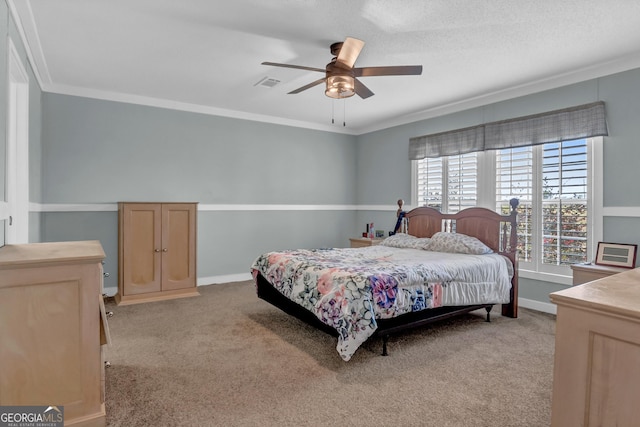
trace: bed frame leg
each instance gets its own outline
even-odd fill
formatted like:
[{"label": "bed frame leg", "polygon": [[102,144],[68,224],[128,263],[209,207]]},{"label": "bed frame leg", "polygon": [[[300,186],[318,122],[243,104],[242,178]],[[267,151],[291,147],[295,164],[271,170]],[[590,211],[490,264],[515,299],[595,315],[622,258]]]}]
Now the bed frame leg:
[{"label": "bed frame leg", "polygon": [[492,305],[490,306],[486,306],[485,309],[487,313],[486,318],[486,322],[491,322],[490,316],[490,312],[491,312],[493,306]]},{"label": "bed frame leg", "polygon": [[388,356],[387,345],[389,339],[389,335],[384,335],[383,338],[383,347],[382,356]]}]

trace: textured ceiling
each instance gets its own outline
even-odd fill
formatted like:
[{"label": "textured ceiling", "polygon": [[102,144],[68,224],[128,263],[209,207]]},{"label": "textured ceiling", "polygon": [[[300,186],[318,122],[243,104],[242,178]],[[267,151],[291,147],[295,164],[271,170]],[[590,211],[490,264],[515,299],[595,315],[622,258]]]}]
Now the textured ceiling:
[{"label": "textured ceiling", "polygon": [[[266,0],[9,0],[10,7],[18,14],[20,29],[27,39],[41,85],[45,91],[125,101],[351,133],[362,133],[466,107],[516,96],[640,66],[640,0],[370,0]],[[361,81],[376,94],[364,101],[358,97],[335,101],[325,96],[321,85],[293,96],[286,93],[322,77],[321,73],[260,65],[263,60],[322,68],[331,60],[329,45],[350,36],[366,41],[355,66],[424,65],[422,76],[363,77]],[[255,84],[267,77],[281,82],[271,89]]]}]

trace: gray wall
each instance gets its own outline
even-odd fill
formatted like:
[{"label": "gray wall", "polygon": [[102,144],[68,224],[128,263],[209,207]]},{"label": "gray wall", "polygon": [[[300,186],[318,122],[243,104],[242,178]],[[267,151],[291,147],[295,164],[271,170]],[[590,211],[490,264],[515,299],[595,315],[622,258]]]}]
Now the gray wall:
[{"label": "gray wall", "polygon": [[124,200],[159,201],[185,200],[203,203],[296,204],[337,204],[352,203],[355,192],[355,137],[292,127],[108,101],[45,93],[43,99],[44,118],[43,125],[45,163],[42,171],[44,203],[103,203]]},{"label": "gray wall", "polygon": [[[379,229],[390,230],[395,222],[395,201],[400,197],[410,204],[411,190],[410,162],[407,158],[409,137],[596,101],[605,100],[610,131],[604,146],[604,208],[640,207],[640,192],[634,188],[640,177],[638,136],[640,132],[640,69],[630,71],[367,134],[352,136],[150,107],[41,92],[4,1],[0,3],[0,30],[4,35],[0,49],[0,99],[6,99],[6,34],[11,34],[30,73],[30,200],[41,208],[30,213],[30,240],[39,241],[100,239],[107,253],[108,288],[116,286],[117,260],[117,215],[114,204],[119,201],[199,201],[198,277],[206,278],[247,273],[252,260],[263,251],[299,247],[348,246],[348,237],[360,235],[366,222],[374,222]],[[640,218],[634,214],[623,216],[615,213],[604,217],[604,240],[640,243]],[[549,292],[565,287],[557,284],[523,279],[520,296],[546,303]],[[0,164],[4,165],[6,101],[0,104]],[[388,208],[376,211],[367,205],[383,205]],[[278,210],[270,210],[275,205],[292,205]]]},{"label": "gray wall", "polygon": [[[347,246],[347,237],[360,235],[366,222],[374,222],[377,227],[389,231],[395,222],[393,205],[399,197],[410,203],[411,191],[410,162],[407,158],[409,137],[601,100],[606,102],[610,134],[604,145],[604,207],[640,206],[640,193],[632,189],[640,171],[635,165],[640,147],[635,141],[640,129],[639,121],[633,119],[633,111],[640,111],[640,69],[627,72],[355,137],[283,126],[47,93],[43,94],[42,195],[45,211],[48,204],[100,204],[121,201],[198,201],[204,209],[199,212],[198,277],[214,277],[247,272],[252,259],[263,251],[299,247]],[[43,212],[40,219],[42,241],[100,239],[108,255],[106,270],[112,274],[105,285],[116,286],[117,218],[114,210],[105,212]],[[295,210],[273,211],[253,210],[230,211],[219,208],[226,205],[257,205],[261,204],[324,205],[386,205],[390,210]],[[640,217],[609,216],[604,219],[604,240],[640,243]],[[522,279],[520,296],[547,303],[549,293],[565,287],[558,284]]]},{"label": "gray wall", "polygon": [[[547,111],[601,100],[605,101],[609,131],[609,136],[604,139],[603,154],[604,207],[640,207],[640,195],[637,186],[640,181],[640,169],[637,165],[640,158],[640,121],[638,115],[640,111],[640,69],[633,70],[509,100],[431,119],[379,131],[359,136],[357,144],[358,148],[357,202],[362,205],[381,204],[401,198],[410,204],[411,192],[411,163],[408,159],[408,146],[410,137],[467,127],[472,125]],[[640,216],[605,216],[603,225],[604,241],[632,243],[640,244]],[[520,279],[520,297],[548,303],[548,293],[567,287],[559,284],[524,279]],[[362,224],[369,221],[389,223],[389,211],[358,211],[356,222]]]},{"label": "gray wall", "polygon": [[[41,237],[42,241],[97,239],[101,241],[107,255],[105,287],[115,287],[117,270],[117,215],[115,210],[75,212],[47,212],[47,206],[54,204],[114,204],[119,201],[176,201],[199,202],[198,225],[198,278],[248,273],[253,260],[262,252],[284,248],[346,246],[355,224],[355,211],[330,207],[352,205],[356,194],[356,140],[354,136],[107,101],[45,93],[42,102],[43,111],[42,192]],[[263,210],[263,205],[294,205],[290,210]],[[319,205],[319,210],[304,210],[306,205]]]}]

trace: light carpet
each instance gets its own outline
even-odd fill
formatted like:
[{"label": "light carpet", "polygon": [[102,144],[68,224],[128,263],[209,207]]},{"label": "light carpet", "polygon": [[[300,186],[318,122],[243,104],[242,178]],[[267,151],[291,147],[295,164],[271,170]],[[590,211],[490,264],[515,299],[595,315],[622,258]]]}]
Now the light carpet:
[{"label": "light carpet", "polygon": [[198,287],[201,295],[196,297],[126,306],[106,305],[115,315],[109,322],[113,345],[104,349],[111,366],[106,372],[107,425],[112,426],[447,426],[538,427],[549,425],[553,366],[555,316],[521,308],[519,319],[501,318],[499,307],[494,307],[491,324],[484,321],[484,310],[393,336],[389,342],[389,357],[381,356],[382,338],[374,338],[363,345],[349,362],[344,362],[335,350],[336,339],[305,324],[257,298],[252,281]]}]

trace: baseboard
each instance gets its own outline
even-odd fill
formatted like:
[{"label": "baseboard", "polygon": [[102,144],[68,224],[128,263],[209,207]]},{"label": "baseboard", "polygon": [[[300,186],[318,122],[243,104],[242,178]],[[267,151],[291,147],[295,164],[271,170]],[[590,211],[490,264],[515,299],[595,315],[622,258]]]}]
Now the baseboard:
[{"label": "baseboard", "polygon": [[540,302],[540,301],[523,298],[518,298],[519,307],[521,307],[538,311],[551,314],[557,314],[557,309],[556,305],[552,303]]},{"label": "baseboard", "polygon": [[108,286],[104,286],[103,290],[103,294],[104,294],[108,297],[113,297],[116,295],[118,290],[117,285],[112,287]]},{"label": "baseboard", "polygon": [[[234,282],[251,280],[252,278],[251,273],[241,273],[237,274],[222,275],[216,276],[202,277],[197,279],[197,286],[204,286],[213,284],[217,284]],[[109,297],[115,296],[117,292],[117,285],[109,286],[105,284],[103,292],[105,294]]]}]

